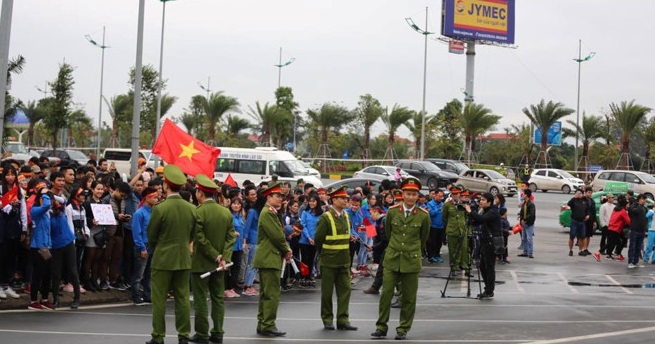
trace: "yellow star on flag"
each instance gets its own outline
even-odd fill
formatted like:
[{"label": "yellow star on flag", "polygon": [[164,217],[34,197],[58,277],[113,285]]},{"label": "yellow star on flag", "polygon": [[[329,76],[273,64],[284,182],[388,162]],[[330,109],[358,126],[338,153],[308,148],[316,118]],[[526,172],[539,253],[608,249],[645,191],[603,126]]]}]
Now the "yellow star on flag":
[{"label": "yellow star on flag", "polygon": [[182,151],[178,157],[180,158],[185,157],[187,157],[191,162],[193,158],[193,155],[200,152],[200,151],[194,148],[194,140],[192,140],[188,145],[184,145],[180,143],[181,149],[182,147]]}]

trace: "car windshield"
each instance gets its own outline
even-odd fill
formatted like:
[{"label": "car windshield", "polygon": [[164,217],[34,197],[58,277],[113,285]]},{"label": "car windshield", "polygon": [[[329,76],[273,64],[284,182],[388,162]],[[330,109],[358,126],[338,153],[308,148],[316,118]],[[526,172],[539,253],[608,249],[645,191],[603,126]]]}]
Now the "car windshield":
[{"label": "car windshield", "polygon": [[639,175],[644,182],[650,184],[655,184],[655,177],[652,176],[652,175],[645,173],[640,173]]},{"label": "car windshield", "polygon": [[560,175],[561,175],[565,178],[578,178],[565,171],[561,170],[560,170],[558,171]]},{"label": "car windshield", "polygon": [[66,150],[66,152],[70,157],[72,159],[77,160],[83,163],[85,163],[89,160],[87,156],[83,153],[78,151],[72,150]]},{"label": "car windshield", "polygon": [[431,171],[436,172],[441,171],[441,169],[435,165],[431,163],[424,163],[420,165],[427,171]]},{"label": "car windshield", "polygon": [[295,174],[305,174],[307,173],[307,169],[297,160],[285,160],[287,161],[282,161],[286,164],[290,171],[291,171]]},{"label": "car windshield", "polygon": [[17,143],[8,143],[6,148],[8,152],[15,153],[19,153],[26,154],[29,152],[28,151],[25,145],[19,142],[15,142]]},{"label": "car windshield", "polygon": [[465,164],[457,162],[454,162],[453,164],[458,171],[468,170],[470,168],[465,165]]},{"label": "car windshield", "polygon": [[490,178],[495,179],[506,179],[506,177],[495,171],[491,170],[484,170],[484,171]]},{"label": "car windshield", "polygon": [[299,162],[303,167],[307,168],[311,168],[311,165],[308,163],[304,161],[299,161]]}]

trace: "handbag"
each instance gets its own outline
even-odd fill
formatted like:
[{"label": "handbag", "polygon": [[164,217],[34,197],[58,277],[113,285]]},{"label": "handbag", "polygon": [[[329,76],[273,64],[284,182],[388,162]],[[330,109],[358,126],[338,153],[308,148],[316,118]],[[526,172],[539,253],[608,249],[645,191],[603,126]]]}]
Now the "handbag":
[{"label": "handbag", "polygon": [[104,229],[99,232],[93,235],[93,238],[97,247],[104,248],[107,244],[110,238],[109,233]]},{"label": "handbag", "polygon": [[44,247],[40,249],[39,248],[38,252],[41,256],[44,261],[47,261],[52,258],[52,255],[50,251],[47,247]]},{"label": "handbag", "polygon": [[504,238],[502,236],[492,237],[492,239],[494,250],[494,254],[499,255],[503,255],[505,252]]}]

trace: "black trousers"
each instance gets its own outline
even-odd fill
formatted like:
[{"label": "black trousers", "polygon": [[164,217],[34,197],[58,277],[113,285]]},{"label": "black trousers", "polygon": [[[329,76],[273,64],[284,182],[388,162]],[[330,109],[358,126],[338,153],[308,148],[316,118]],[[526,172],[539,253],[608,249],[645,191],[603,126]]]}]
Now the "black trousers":
[{"label": "black trousers", "polygon": [[374,289],[378,290],[382,287],[383,279],[383,265],[385,253],[384,252],[386,251],[383,251],[380,257],[379,264],[374,280],[372,286]]},{"label": "black trousers", "polygon": [[443,245],[443,241],[445,233],[445,230],[442,228],[430,228],[428,239],[426,245],[427,252],[429,259],[436,256],[440,256],[440,251]]},{"label": "black trousers", "polygon": [[74,297],[79,300],[80,288],[79,276],[77,268],[76,248],[74,242],[71,243],[61,248],[51,250],[52,256],[52,289],[55,301],[58,299],[58,291],[61,281],[62,271],[66,271],[69,281],[73,285],[74,291]]},{"label": "black trousers", "polygon": [[240,273],[241,267],[241,263],[243,251],[239,250],[240,251],[233,251],[232,256],[232,261],[234,264],[225,274],[225,290],[233,289],[233,290],[237,288],[238,281],[238,277]]},{"label": "black trousers", "polygon": [[607,254],[611,254],[614,251],[617,255],[621,255],[622,250],[624,246],[624,239],[622,233],[618,233],[614,231],[609,230],[607,231],[608,237],[608,244],[606,250]]},{"label": "black trousers", "polygon": [[601,231],[600,250],[600,254],[602,255],[607,254],[606,250],[607,246],[608,230],[608,228],[607,226],[603,226],[602,228],[601,226]]},{"label": "black trousers", "polygon": [[31,301],[36,302],[38,299],[38,293],[40,292],[42,301],[48,300],[49,293],[51,285],[51,280],[50,276],[52,259],[45,261],[39,253],[38,249],[32,248],[31,252],[33,267],[31,282],[31,289],[30,293]]},{"label": "black trousers", "polygon": [[316,253],[316,249],[314,245],[304,244],[300,244],[301,259],[302,263],[306,264],[309,269],[309,275],[304,278],[308,279],[313,276],[314,268],[314,262]]},{"label": "black trousers", "polygon": [[493,242],[489,240],[480,240],[480,272],[484,282],[485,286],[485,293],[493,293],[495,288],[495,256]]},{"label": "black trousers", "polygon": [[122,258],[122,273],[124,283],[129,283],[131,281],[134,269],[134,244],[132,230],[124,228],[124,234]]}]

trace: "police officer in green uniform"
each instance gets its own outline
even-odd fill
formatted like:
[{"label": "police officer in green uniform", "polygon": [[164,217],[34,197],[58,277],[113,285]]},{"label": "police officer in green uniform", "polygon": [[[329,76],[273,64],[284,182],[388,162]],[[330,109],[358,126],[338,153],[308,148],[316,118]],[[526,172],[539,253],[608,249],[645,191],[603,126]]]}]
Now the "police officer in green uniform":
[{"label": "police officer in green uniform", "polygon": [[275,322],[281,294],[280,289],[281,272],[284,264],[284,260],[289,261],[292,256],[292,251],[286,241],[285,234],[281,220],[278,216],[277,211],[282,205],[283,200],[279,182],[274,182],[266,189],[261,194],[266,197],[266,205],[261,211],[258,223],[258,234],[257,251],[254,258],[253,267],[258,268],[260,277],[260,295],[257,319],[257,334],[269,337],[283,336],[287,334],[277,329]]},{"label": "police officer in green uniform", "polygon": [[168,290],[173,290],[175,298],[175,320],[179,343],[188,343],[190,330],[189,272],[192,266],[192,261],[189,246],[194,237],[196,222],[196,212],[194,206],[183,199],[179,194],[179,190],[186,182],[186,177],[179,167],[169,164],[164,169],[164,183],[163,188],[167,199],[153,208],[148,228],[149,243],[154,246],[151,277],[153,326],[152,339],[147,344],[163,343],[166,334],[165,317],[165,310]]},{"label": "police officer in green uniform", "polygon": [[468,239],[468,229],[466,221],[466,211],[460,199],[461,190],[454,186],[450,191],[450,197],[444,204],[442,211],[442,215],[446,230],[446,235],[449,254],[449,262],[452,276],[456,276],[461,268],[465,268],[470,266]]},{"label": "police officer in green uniform", "polygon": [[[218,190],[218,186],[204,174],[197,174],[196,196],[200,205],[196,208],[197,219],[193,250],[191,277],[191,284],[194,296],[195,334],[189,341],[202,344],[213,343],[222,343],[223,336],[225,276],[223,271],[211,274],[208,278],[204,279],[200,277],[203,273],[214,270],[218,267],[222,267],[231,262],[232,249],[236,239],[232,216],[228,209],[218,204],[212,197]],[[210,334],[209,330],[207,296],[209,292],[211,307],[211,317],[213,321],[213,327]]]},{"label": "police officer in green uniform", "polygon": [[413,177],[402,180],[401,187],[403,194],[403,201],[398,205],[390,208],[388,212],[385,225],[389,243],[385,252],[383,285],[379,305],[379,315],[376,325],[376,330],[370,335],[375,338],[381,338],[387,335],[391,304],[395,286],[400,282],[402,286],[401,305],[399,325],[396,329],[396,340],[404,340],[412,325],[415,312],[419,273],[422,266],[422,248],[428,237],[430,226],[430,218],[428,212],[418,206],[417,201],[421,185],[419,180]]},{"label": "police officer in green uniform", "polygon": [[351,325],[349,319],[349,312],[348,308],[351,292],[350,263],[350,218],[345,210],[348,200],[348,195],[345,187],[334,190],[328,195],[332,201],[332,207],[319,218],[314,239],[320,257],[321,281],[321,316],[325,330],[334,330],[333,317],[334,319],[332,299],[333,291],[336,287],[337,303],[337,330],[357,330],[357,327]]}]

